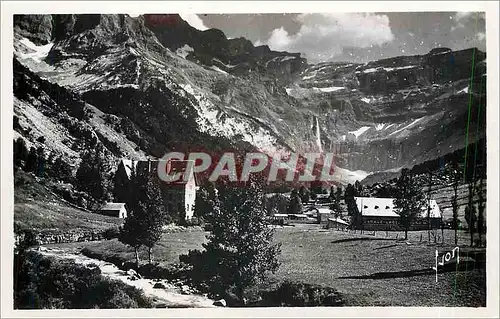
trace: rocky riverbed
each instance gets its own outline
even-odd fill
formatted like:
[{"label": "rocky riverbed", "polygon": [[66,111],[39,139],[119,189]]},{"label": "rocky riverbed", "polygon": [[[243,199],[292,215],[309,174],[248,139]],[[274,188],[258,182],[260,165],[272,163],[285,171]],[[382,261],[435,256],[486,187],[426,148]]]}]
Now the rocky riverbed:
[{"label": "rocky riverbed", "polygon": [[99,267],[102,275],[108,278],[121,281],[128,285],[135,287],[144,291],[145,295],[151,298],[157,308],[191,308],[214,307],[214,301],[203,295],[190,294],[186,293],[186,289],[179,288],[165,280],[155,280],[143,278],[132,270],[124,271],[120,269],[111,263],[88,257],[78,253],[71,252],[56,248],[42,246],[37,250],[41,254],[61,259],[68,259],[72,260],[76,263],[90,267]]}]

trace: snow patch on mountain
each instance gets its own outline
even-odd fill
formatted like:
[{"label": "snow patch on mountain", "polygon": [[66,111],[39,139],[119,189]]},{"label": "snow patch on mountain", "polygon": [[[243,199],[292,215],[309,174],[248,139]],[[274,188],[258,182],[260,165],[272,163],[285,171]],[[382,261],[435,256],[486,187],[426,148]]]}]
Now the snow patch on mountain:
[{"label": "snow patch on mountain", "polygon": [[384,70],[382,71],[390,72],[405,69],[410,69],[418,67],[414,65],[408,65],[410,66],[394,67],[384,67],[370,68],[360,71],[356,71],[356,73],[371,73]]},{"label": "snow patch on mountain", "polygon": [[238,64],[236,65],[232,65],[223,63],[223,62],[216,58],[213,58],[212,60],[220,64],[225,67],[225,68],[230,69],[234,68],[238,66]]},{"label": "snow patch on mountain", "polygon": [[275,137],[271,136],[270,132],[261,126],[257,127],[253,127],[247,122],[241,119],[225,116],[225,113],[214,105],[200,89],[196,89],[190,84],[178,84],[186,93],[190,94],[196,99],[198,103],[194,105],[197,111],[199,116],[196,121],[201,131],[206,132],[214,136],[219,135],[225,136],[230,138],[238,135],[242,136],[242,140],[246,141],[259,148],[263,151],[269,153],[280,153],[283,151],[280,147]]},{"label": "snow patch on mountain", "polygon": [[356,138],[357,138],[362,134],[371,128],[370,126],[364,126],[362,127],[357,130],[353,131],[350,131],[347,133],[354,134]]},{"label": "snow patch on mountain", "polygon": [[210,68],[213,70],[223,74],[227,76],[228,75],[230,74],[225,71],[221,69],[216,66],[212,65]]},{"label": "snow patch on mountain", "polygon": [[393,124],[390,124],[383,129],[384,131],[388,129],[393,126],[394,126],[394,122]]},{"label": "snow patch on mountain", "polygon": [[386,124],[384,123],[380,123],[375,125],[375,129],[378,131],[382,130]]},{"label": "snow patch on mountain", "polygon": [[25,52],[27,53],[17,51],[17,53],[20,59],[32,59],[38,62],[39,62],[45,58],[46,58],[52,47],[53,47],[54,43],[49,43],[45,45],[39,46],[38,46],[28,39],[26,38],[22,38],[19,42],[23,44],[28,50],[30,52]]},{"label": "snow patch on mountain", "polygon": [[177,55],[185,59],[191,53],[189,52],[194,52],[194,49],[188,45],[186,43],[185,45],[177,49],[175,52]]},{"label": "snow patch on mountain", "polygon": [[320,88],[315,87],[311,88],[316,91],[327,92],[325,93],[332,92],[333,92],[345,89],[345,87],[324,87]]},{"label": "snow patch on mountain", "polygon": [[389,134],[388,136],[392,136],[393,135],[401,132],[411,127],[425,118],[426,117],[422,117],[422,118],[415,119],[414,121],[407,125],[402,128],[399,129]]},{"label": "snow patch on mountain", "polygon": [[361,170],[352,171],[347,169],[336,166],[335,166],[334,170],[332,176],[333,174],[334,179],[345,185],[350,183],[351,184],[355,183],[357,181],[361,181],[369,175],[372,174],[365,171]]},{"label": "snow patch on mountain", "polygon": [[459,94],[463,93],[468,94],[469,92],[469,86],[468,86],[463,89],[457,92],[457,94]]},{"label": "snow patch on mountain", "polygon": [[315,77],[317,73],[317,71],[315,71],[310,75],[304,76],[303,75],[302,80],[306,80],[311,79]]},{"label": "snow patch on mountain", "polygon": [[296,57],[294,56],[286,56],[280,59],[282,60],[279,61],[284,62],[290,60],[296,59]]}]

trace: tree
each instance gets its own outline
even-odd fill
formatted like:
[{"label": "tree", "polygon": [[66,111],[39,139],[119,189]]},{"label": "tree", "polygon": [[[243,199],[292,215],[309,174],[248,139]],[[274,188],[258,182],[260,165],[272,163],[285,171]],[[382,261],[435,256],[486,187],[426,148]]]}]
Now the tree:
[{"label": "tree", "polygon": [[142,244],[139,237],[142,231],[140,220],[134,214],[129,212],[122,227],[120,228],[120,232],[118,238],[118,240],[124,244],[129,246],[133,248],[135,253],[135,260],[137,270],[139,267],[139,256],[138,251]]},{"label": "tree", "polygon": [[194,216],[199,219],[203,219],[208,220],[213,213],[212,209],[217,198],[217,190],[212,182],[206,180],[200,187],[196,194],[194,212]]},{"label": "tree", "polygon": [[129,190],[129,195],[126,202],[128,214],[120,233],[119,240],[125,244],[134,248],[136,257],[136,264],[138,268],[139,262],[138,251],[141,246],[147,247],[148,251],[148,260],[151,265],[152,261],[152,250],[156,244],[161,239],[162,229],[166,222],[167,218],[167,212],[164,206],[159,181],[157,174],[150,173],[149,169],[149,165],[145,166],[138,165],[138,167],[131,167]]},{"label": "tree", "polygon": [[479,245],[482,245],[482,235],[485,234],[485,222],[484,215],[486,200],[485,195],[483,190],[484,188],[484,175],[481,175],[476,192],[477,192],[478,198],[478,209],[477,226],[477,230],[479,237]]},{"label": "tree", "polygon": [[78,184],[78,186],[81,190],[86,192],[96,200],[102,202],[110,199],[110,164],[106,158],[105,149],[99,144],[95,148],[84,151],[81,157],[81,163],[76,173],[76,177]]},{"label": "tree", "polygon": [[24,166],[28,157],[28,149],[27,149],[25,141],[20,136],[18,139],[14,141],[14,146],[13,150],[14,156],[14,164],[20,168],[24,168]]},{"label": "tree", "polygon": [[134,217],[129,222],[137,224],[130,228],[135,231],[138,242],[148,248],[148,260],[151,265],[152,262],[152,249],[161,238],[162,233],[162,229],[166,222],[167,218],[167,212],[164,205],[158,175],[150,171],[150,165],[139,165],[146,162],[139,162],[138,167],[131,169],[130,194],[126,203],[129,214]]},{"label": "tree", "polygon": [[36,172],[38,159],[37,152],[35,148],[33,147],[31,147],[27,156],[25,166],[25,171],[28,172]]},{"label": "tree", "polygon": [[363,185],[357,180],[356,179],[354,186],[355,189],[358,196],[362,196],[363,194]]},{"label": "tree", "polygon": [[301,202],[307,204],[309,201],[312,194],[311,194],[310,190],[308,190],[303,184],[299,189],[298,195],[299,195]]},{"label": "tree", "polygon": [[[427,199],[427,214],[428,234],[428,240],[430,243],[431,225],[431,199],[432,179],[432,172],[430,169],[428,172],[428,180]],[[435,233],[434,237],[435,243],[436,241],[436,235]]]},{"label": "tree", "polygon": [[288,214],[298,214],[302,212],[303,208],[302,201],[300,196],[296,189],[294,189],[291,193],[290,202],[287,210],[288,212]]},{"label": "tree", "polygon": [[323,192],[323,187],[322,182],[318,180],[315,180],[311,182],[310,189],[310,195],[312,199],[316,199],[318,194],[322,194]]},{"label": "tree", "polygon": [[263,179],[252,175],[244,188],[229,183],[222,185],[218,193],[219,199],[213,208],[214,216],[212,223],[213,229],[207,238],[208,242],[202,245],[206,251],[206,260],[213,264],[212,282],[226,290],[233,287],[236,295],[241,302],[247,288],[264,279],[269,271],[275,272],[279,266],[278,255],[280,251],[280,244],[273,244],[274,229],[269,227],[265,217],[263,185]]},{"label": "tree", "polygon": [[468,185],[468,203],[465,209],[465,218],[468,225],[470,237],[470,245],[472,248],[473,244],[474,237],[476,218],[477,220],[476,209],[474,203],[474,182],[470,182]]},{"label": "tree", "polygon": [[333,202],[335,197],[335,190],[334,186],[331,186],[330,188],[329,197],[328,197],[330,202]]},{"label": "tree", "polygon": [[72,181],[73,177],[73,174],[71,166],[59,156],[55,158],[54,162],[52,164],[52,169],[51,167],[52,174],[59,178],[60,180],[68,182]]},{"label": "tree", "polygon": [[281,194],[275,194],[268,198],[265,198],[265,202],[267,214],[271,216],[277,213],[280,214],[286,214],[289,206],[290,204],[290,199],[287,197]]},{"label": "tree", "polygon": [[44,150],[42,146],[41,146],[37,148],[37,157],[36,168],[35,172],[36,176],[42,177],[44,174],[45,170],[45,166],[46,162],[45,157]]},{"label": "tree", "polygon": [[458,213],[459,206],[458,205],[458,189],[460,178],[462,175],[459,170],[458,163],[454,162],[448,171],[448,175],[451,179],[452,183],[453,194],[451,199],[452,211],[452,227],[454,230],[454,241],[456,246],[458,243],[458,238],[457,233],[459,224]]},{"label": "tree", "polygon": [[342,209],[340,203],[341,202],[342,190],[341,186],[339,185],[334,193],[332,189],[330,195],[330,196],[332,203],[329,208],[334,211],[334,214],[335,218],[340,218]]},{"label": "tree", "polygon": [[344,195],[344,200],[347,206],[348,215],[352,218],[350,220],[351,228],[355,229],[362,227],[362,214],[359,210],[355,198],[358,195],[357,190],[352,184],[348,184],[345,190]]},{"label": "tree", "polygon": [[396,195],[394,202],[395,212],[400,216],[400,220],[405,230],[405,241],[408,237],[408,232],[413,220],[419,216],[422,208],[425,204],[425,197],[420,187],[416,178],[410,173],[408,169],[403,169],[400,176],[396,182]]}]

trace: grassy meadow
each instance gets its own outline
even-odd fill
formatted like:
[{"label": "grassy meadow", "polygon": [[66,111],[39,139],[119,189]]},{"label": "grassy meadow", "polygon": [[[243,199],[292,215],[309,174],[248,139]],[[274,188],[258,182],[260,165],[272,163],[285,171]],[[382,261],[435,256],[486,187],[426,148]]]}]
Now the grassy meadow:
[{"label": "grassy meadow", "polygon": [[[403,232],[376,232],[366,232],[362,234],[322,229],[317,225],[296,225],[296,227],[277,228],[275,240],[282,243],[281,266],[277,272],[271,275],[264,288],[273,286],[285,280],[296,281],[327,286],[335,288],[345,295],[348,306],[463,306],[476,307],[485,306],[486,292],[485,268],[467,256],[471,250],[468,246],[468,233],[459,232],[459,242],[461,259],[458,268],[455,263],[438,271],[438,283],[435,279],[435,271],[431,269],[435,262],[435,248],[440,252],[451,251],[455,245],[447,244],[429,245],[427,241],[427,231],[410,232],[408,242],[400,239],[405,237]],[[202,231],[189,231],[187,232],[165,233],[161,241],[154,249],[155,261],[166,264],[179,262],[178,255],[186,253],[191,249],[200,249],[207,233]],[[116,255],[130,261],[134,259],[133,250],[115,240],[61,245],[77,250],[85,247],[102,256]],[[453,243],[454,233],[450,230],[444,230],[445,243]],[[146,261],[146,252],[142,251],[141,258]]]}]

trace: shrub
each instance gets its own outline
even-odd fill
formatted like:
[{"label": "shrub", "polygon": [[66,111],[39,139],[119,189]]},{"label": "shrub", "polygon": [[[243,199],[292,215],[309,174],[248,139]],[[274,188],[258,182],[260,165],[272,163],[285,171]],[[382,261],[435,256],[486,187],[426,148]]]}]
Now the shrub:
[{"label": "shrub", "polygon": [[331,306],[342,306],[345,302],[341,294],[334,288],[302,283],[294,283],[286,281],[281,284],[276,290],[270,291],[266,291],[262,293],[262,300],[255,305],[260,306],[286,306],[292,307]]},{"label": "shrub", "polygon": [[16,279],[15,284],[15,308],[20,309],[71,308],[135,308],[139,307],[143,308],[152,307],[152,303],[139,289],[127,285],[119,281],[102,278],[100,269],[96,267],[87,267],[67,260],[63,261],[47,257],[35,252],[30,252],[25,255],[16,255],[15,266]]},{"label": "shrub", "polygon": [[103,232],[103,234],[104,238],[108,240],[115,238],[118,238],[120,232],[120,228],[118,227],[111,227],[107,229]]},{"label": "shrub", "polygon": [[38,245],[38,242],[37,237],[33,230],[28,228],[23,227],[18,223],[14,223],[14,232],[16,240],[15,245],[15,252],[22,253],[24,253],[29,247],[33,246]]},{"label": "shrub", "polygon": [[173,265],[161,266],[158,264],[145,264],[140,267],[138,271],[143,277],[153,279],[165,279],[169,280],[180,279],[186,279],[188,274],[187,269],[188,271],[188,266],[184,264],[185,265]]}]

